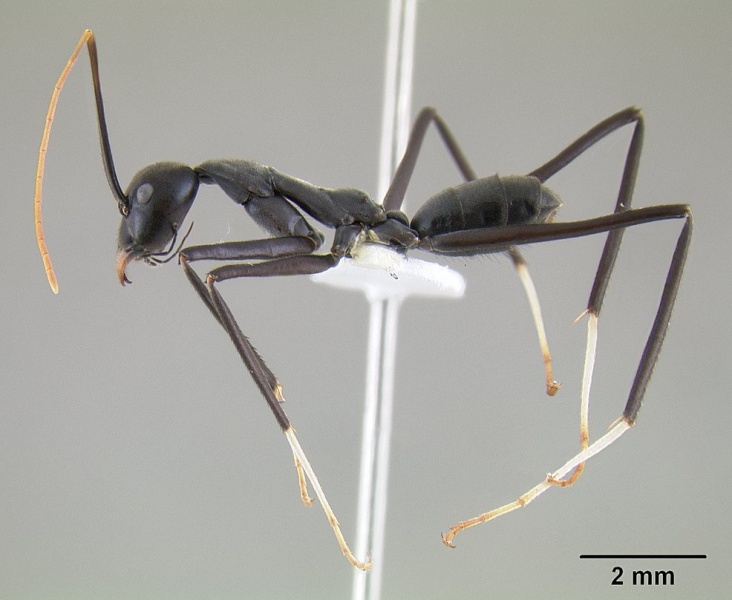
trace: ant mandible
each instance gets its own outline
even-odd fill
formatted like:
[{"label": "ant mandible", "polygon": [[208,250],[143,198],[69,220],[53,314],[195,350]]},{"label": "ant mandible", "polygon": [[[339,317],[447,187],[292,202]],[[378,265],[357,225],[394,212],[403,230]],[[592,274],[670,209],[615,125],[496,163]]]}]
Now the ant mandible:
[{"label": "ant mandible", "polygon": [[[177,162],[159,162],[139,170],[123,193],[115,172],[105,119],[94,34],[85,30],[54,88],[40,147],[34,203],[37,240],[51,289],[59,290],[42,231],[41,190],[48,142],[59,94],[82,48],[87,46],[90,59],[104,169],[122,218],[118,236],[117,275],[121,284],[130,283],[125,271],[132,260],[160,265],[177,255],[184,273],[217,322],[227,332],[292,448],[302,500],[310,505],[306,480],[310,481],[346,558],[353,566],[368,571],[371,560],[357,560],[346,543],[337,520],[282,408],[282,385],[247,339],[217,288],[218,282],[237,278],[316,274],[335,267],[342,259],[353,257],[365,246],[378,245],[403,254],[413,249],[449,256],[469,256],[500,252],[508,253],[522,278],[533,311],[544,359],[548,394],[553,395],[560,385],[552,379],[551,363],[536,296],[517,245],[608,233],[587,305],[588,331],[581,399],[580,452],[539,484],[509,504],[457,524],[441,537],[449,547],[458,532],[525,505],[549,487],[571,485],[583,470],[585,461],[609,445],[634,424],[663,342],[677,294],[692,231],[692,214],[688,204],[675,204],[630,208],[641,153],[644,122],[639,108],[625,108],[596,125],[545,164],[526,175],[478,178],[440,115],[431,106],[421,110],[412,129],[405,153],[381,205],[372,201],[365,192],[352,188],[324,189],[260,164],[244,159],[209,160],[193,168]],[[623,413],[603,436],[590,445],[588,420],[589,390],[594,364],[600,310],[625,228],[666,219],[684,219],[670,264],[659,304]],[[616,129],[632,124],[633,128],[614,212],[608,215],[572,222],[553,222],[561,202],[543,183]],[[269,234],[270,238],[184,247],[185,237],[176,248],[177,235],[202,183],[218,185],[233,201],[242,205],[253,220]],[[466,182],[439,192],[424,203],[411,220],[400,210],[426,131],[433,123]],[[203,281],[189,264],[197,260],[240,261],[211,270]],[[335,231],[329,253],[315,254],[326,238],[308,222],[305,214]]]}]

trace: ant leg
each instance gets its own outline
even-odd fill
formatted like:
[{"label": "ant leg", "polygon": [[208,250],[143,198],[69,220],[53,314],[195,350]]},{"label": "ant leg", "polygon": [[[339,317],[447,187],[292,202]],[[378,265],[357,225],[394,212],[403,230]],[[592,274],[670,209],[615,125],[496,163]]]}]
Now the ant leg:
[{"label": "ant leg", "polygon": [[[249,367],[248,354],[252,346],[241,331],[233,316],[215,286],[217,279],[247,276],[246,267],[265,267],[257,270],[257,274],[262,275],[269,274],[278,275],[283,273],[281,264],[276,266],[271,273],[266,273],[266,267],[272,263],[291,263],[290,267],[301,272],[310,273],[324,270],[333,266],[337,261],[334,257],[328,256],[319,257],[309,256],[281,258],[270,263],[260,263],[256,265],[234,265],[230,267],[242,267],[235,270],[228,267],[223,267],[209,274],[207,281],[209,292],[220,316],[222,323],[245,363]],[[365,571],[369,570],[371,565],[368,558],[363,562],[358,560],[351,552],[340,529],[339,523],[328,501],[315,473],[298,441],[291,423],[287,420],[286,424],[280,423],[293,453],[298,470],[299,482],[302,490],[306,476],[310,482],[332,529],[342,552],[351,565]],[[308,267],[322,262],[322,267],[317,269]],[[301,261],[310,258],[323,260],[313,261]],[[222,277],[217,277],[216,271],[221,273]],[[253,372],[256,382],[260,381]],[[300,265],[300,270],[294,265]]]},{"label": "ant leg", "polygon": [[[549,162],[533,172],[542,182],[569,163],[586,150],[617,129],[631,123],[636,123],[628,149],[615,208],[616,213],[630,209],[641,155],[644,131],[644,123],[641,111],[635,107],[629,107],[609,117],[590,130]],[[580,316],[588,315],[587,341],[583,373],[580,414],[580,450],[585,450],[589,443],[589,397],[597,343],[599,316],[601,307],[610,277],[613,270],[624,232],[622,228],[611,231],[608,235],[598,267],[586,309]],[[567,479],[551,479],[551,483],[564,487],[571,485],[576,481],[584,469],[584,463],[580,463]]]},{"label": "ant leg", "polygon": [[[425,107],[419,112],[412,129],[404,155],[398,166],[391,184],[383,200],[384,207],[387,211],[400,209],[415,167],[427,129],[430,123],[434,124],[449,153],[466,182],[478,179],[478,175],[473,168],[445,122],[434,107]],[[539,300],[525,260],[517,248],[512,246],[506,251],[513,263],[526,294],[536,329],[544,364],[547,395],[554,396],[562,385],[553,378],[551,357],[542,318]]]},{"label": "ant leg", "polygon": [[[289,424],[289,420],[279,404],[284,402],[283,389],[278,379],[267,366],[263,359],[249,343],[246,351],[247,361],[254,363],[249,370],[253,378],[264,378],[265,384],[257,383],[261,390],[264,384],[270,393],[262,392],[273,411],[280,426]],[[195,272],[189,265],[189,258],[184,254],[180,254],[179,259],[187,277],[201,299],[222,327],[226,328],[210,295],[208,289]],[[294,458],[301,500],[308,507],[312,502],[307,490],[307,482],[300,462],[297,456]],[[273,404],[272,395],[278,404]]]},{"label": "ant leg", "polygon": [[[489,250],[491,246],[503,247],[507,244],[520,244],[565,239],[602,233],[645,223],[674,218],[683,218],[685,222],[677,240],[656,314],[640,360],[622,416],[613,423],[607,433],[591,444],[586,443],[579,453],[533,488],[512,502],[454,526],[442,537],[445,544],[452,547],[454,537],[463,530],[525,506],[543,492],[554,486],[572,471],[576,472],[585,461],[609,446],[634,424],[663,343],[677,294],[692,233],[692,214],[688,205],[664,205],[622,211],[601,217],[576,222],[541,224],[489,230],[473,230],[437,236],[430,241],[431,247],[443,253],[467,246]],[[587,352],[583,385],[583,403],[589,396],[589,383],[594,362],[597,314],[589,314],[589,322]]]},{"label": "ant leg", "polygon": [[631,196],[638,168],[644,126],[642,113],[639,108],[631,106],[620,111],[600,122],[543,165],[527,174],[538,179],[543,183],[605,137],[614,131],[630,123],[636,123],[634,134],[638,139],[630,145],[623,178],[624,182],[621,186],[625,186],[629,188],[624,194],[621,190],[621,194]]},{"label": "ant leg", "polygon": [[[351,552],[340,529],[338,521],[330,506],[314,471],[297,439],[294,429],[281,404],[284,400],[281,385],[239,327],[228,306],[215,286],[216,282],[232,278],[258,276],[277,276],[287,274],[310,274],[326,270],[337,264],[338,258],[332,255],[316,255],[306,254],[291,256],[287,255],[257,263],[227,265],[209,272],[205,285],[188,264],[188,252],[198,259],[215,258],[221,255],[233,258],[232,251],[236,243],[194,247],[181,252],[181,264],[188,278],[204,302],[228,334],[255,382],[268,403],[291,447],[298,476],[298,481],[301,497],[306,504],[311,503],[306,487],[309,480],[324,511],[342,552],[351,565],[362,570],[369,570],[370,560],[359,561]],[[286,254],[294,238],[276,238],[269,240],[260,240],[239,245],[249,257],[258,253],[259,244],[267,244],[267,251],[281,241]]]},{"label": "ant leg", "polygon": [[[180,262],[189,281],[216,320],[226,329],[219,310],[214,304],[209,291],[188,263],[197,260],[259,260],[264,262],[228,266],[229,272],[238,268],[241,274],[232,274],[227,277],[223,272],[218,275],[218,279],[248,276],[273,276],[281,274],[301,274],[325,270],[335,263],[323,263],[323,259],[311,255],[322,243],[324,237],[309,224],[302,214],[285,199],[277,194],[269,196],[254,196],[242,201],[245,208],[256,222],[265,230],[280,234],[280,237],[243,241],[225,242],[184,248],[179,254]],[[197,167],[208,178],[217,183],[234,199],[246,198],[246,190],[257,182],[266,182],[266,178],[253,176],[260,173],[262,166],[241,161],[211,161],[203,164],[209,168]],[[282,385],[252,347],[244,362],[257,383],[283,429],[287,426],[280,408]],[[290,261],[290,273],[285,273],[280,267],[284,258],[297,258],[300,262],[293,267]],[[314,261],[319,265],[307,267],[306,263]]]},{"label": "ant leg", "polygon": [[457,534],[465,529],[487,522],[495,518],[527,505],[546,490],[554,486],[553,479],[560,479],[604,449],[622,435],[631,426],[626,420],[620,420],[603,436],[570,460],[552,474],[547,475],[546,479],[528,491],[512,502],[468,520],[460,522],[449,530],[447,534],[442,534],[442,540],[445,545],[451,548],[455,547],[453,540]]},{"label": "ant leg", "polygon": [[527,297],[537,333],[544,364],[546,383],[546,393],[550,396],[554,396],[562,385],[553,378],[552,361],[543,321],[539,299],[525,260],[517,248],[512,246],[507,252],[514,264],[515,269],[524,288]]},{"label": "ant leg", "polygon": [[434,107],[424,107],[418,114],[409,137],[405,152],[397,168],[391,184],[383,200],[384,210],[399,210],[403,202],[407,188],[410,182],[427,129],[430,123],[434,123],[450,155],[455,162],[463,177],[467,181],[476,180],[478,176],[457,143],[453,135],[442,118]]},{"label": "ant leg", "polygon": [[[256,189],[257,181],[266,187],[266,178],[258,177],[266,167],[245,161],[210,161],[208,170],[198,167],[199,172],[209,180],[217,183],[234,199],[241,202],[254,221],[264,229],[280,236],[256,240],[225,242],[213,244],[187,247],[180,251],[179,260],[189,281],[216,320],[223,326],[220,316],[206,287],[187,263],[198,260],[269,260],[286,257],[309,255],[323,243],[323,235],[312,227],[299,211],[280,195],[246,197],[247,189]],[[266,377],[269,389],[277,397],[281,396],[281,385],[274,374],[267,368],[263,360],[254,351],[253,356],[258,360],[259,370]],[[257,189],[261,193],[270,193],[269,189]],[[303,493],[303,500],[308,496]]]}]

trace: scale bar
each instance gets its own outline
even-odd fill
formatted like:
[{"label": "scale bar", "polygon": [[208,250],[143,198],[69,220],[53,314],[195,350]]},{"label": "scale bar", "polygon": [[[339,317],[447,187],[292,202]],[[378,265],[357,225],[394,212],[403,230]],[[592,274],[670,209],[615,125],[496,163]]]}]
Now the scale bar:
[{"label": "scale bar", "polygon": [[583,554],[578,557],[581,559],[706,559],[708,555],[704,554]]}]

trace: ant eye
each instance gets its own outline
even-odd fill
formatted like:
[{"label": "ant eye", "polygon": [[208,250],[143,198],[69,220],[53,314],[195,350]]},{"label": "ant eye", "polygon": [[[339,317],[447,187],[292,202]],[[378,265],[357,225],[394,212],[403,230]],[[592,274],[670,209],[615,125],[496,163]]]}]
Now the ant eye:
[{"label": "ant eye", "polygon": [[144,183],[137,189],[136,196],[137,202],[140,204],[145,204],[149,201],[153,194],[154,190],[152,184],[148,183]]}]

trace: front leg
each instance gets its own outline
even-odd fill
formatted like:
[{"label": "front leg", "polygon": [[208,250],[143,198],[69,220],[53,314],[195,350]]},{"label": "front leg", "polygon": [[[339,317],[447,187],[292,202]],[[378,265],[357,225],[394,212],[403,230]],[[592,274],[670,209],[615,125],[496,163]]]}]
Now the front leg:
[{"label": "front leg", "polygon": [[[262,228],[279,237],[242,241],[237,241],[187,247],[180,252],[179,259],[187,278],[219,324],[232,336],[231,330],[214,300],[214,296],[189,265],[192,261],[203,260],[260,260],[263,262],[236,264],[232,266],[245,270],[237,276],[247,276],[246,267],[257,268],[260,276],[273,276],[278,274],[274,268],[279,259],[298,258],[309,261],[313,252],[322,244],[323,236],[309,224],[299,211],[283,198],[279,196],[264,197],[255,195],[250,199],[242,200],[247,211]],[[245,346],[237,347],[251,375],[264,396],[283,430],[290,425],[279,404],[282,400],[282,385],[247,340]],[[266,192],[263,173],[260,169],[259,177],[247,181],[243,178],[236,181],[224,180],[219,182],[229,195],[244,198],[248,190],[262,194]],[[255,182],[261,184],[257,189]]]},{"label": "front leg", "polygon": [[[281,237],[242,241],[226,242],[188,247],[180,250],[179,259],[187,277],[213,315],[222,325],[220,316],[213,305],[208,292],[196,273],[188,266],[189,262],[201,260],[269,260],[285,257],[309,255],[322,244],[323,236],[309,225],[298,211],[281,197],[268,198],[269,220],[265,223],[264,228],[277,233],[291,233]],[[264,199],[258,198],[249,204],[264,203]],[[259,220],[263,221],[263,214],[258,214]]]},{"label": "front leg", "polygon": [[[246,343],[240,347],[232,334],[232,330],[216,303],[213,295],[188,263],[199,260],[262,260],[254,263],[237,263],[223,267],[209,274],[209,278],[220,279],[254,276],[275,276],[285,274],[309,274],[326,270],[338,261],[331,255],[315,256],[311,253],[320,246],[324,237],[309,224],[295,208],[278,195],[268,198],[257,197],[244,204],[248,211],[264,229],[284,236],[257,240],[237,241],[187,247],[180,252],[179,260],[189,281],[212,314],[232,338],[255,382],[264,396],[283,430],[290,425],[279,404],[282,400],[282,387],[280,383],[245,337]],[[286,273],[282,271],[282,263],[289,266]]]},{"label": "front leg", "polygon": [[[316,475],[296,437],[294,429],[281,404],[284,400],[281,385],[241,330],[231,311],[216,287],[217,280],[251,276],[271,276],[283,274],[294,274],[320,272],[336,265],[339,259],[333,255],[315,255],[285,256],[257,263],[240,263],[221,267],[209,273],[204,284],[189,264],[188,254],[198,254],[197,258],[213,258],[218,252],[217,244],[182,250],[180,261],[186,275],[194,288],[229,336],[256,384],[265,398],[290,445],[294,458],[302,500],[308,505],[311,501],[306,490],[306,480],[309,480],[324,511],[342,552],[351,565],[365,571],[371,568],[370,560],[360,561],[352,554],[345,540],[336,517],[328,502]],[[246,244],[249,249],[256,247],[258,242],[291,242],[290,237],[282,240],[262,240]]]}]

